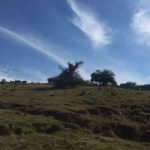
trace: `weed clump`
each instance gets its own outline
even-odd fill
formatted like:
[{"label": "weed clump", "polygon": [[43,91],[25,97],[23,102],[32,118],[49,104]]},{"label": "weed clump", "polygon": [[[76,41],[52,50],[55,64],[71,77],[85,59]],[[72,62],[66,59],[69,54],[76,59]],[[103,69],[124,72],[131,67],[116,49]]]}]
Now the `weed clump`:
[{"label": "weed clump", "polygon": [[125,124],[118,124],[115,129],[114,131],[117,136],[123,139],[134,140],[138,138],[138,135],[139,131],[137,127],[131,125]]},{"label": "weed clump", "polygon": [[36,129],[34,130],[39,133],[45,132],[47,128],[47,124],[46,123],[36,122],[31,125]]},{"label": "weed clump", "polygon": [[26,140],[22,141],[20,146],[19,149],[27,149],[29,147],[30,141]]},{"label": "weed clump", "polygon": [[84,109],[80,109],[74,112],[85,115],[89,115],[89,114],[88,110]]},{"label": "weed clump", "polygon": [[21,127],[16,127],[14,131],[14,133],[18,135],[22,134],[22,132],[23,132]]},{"label": "weed clump", "polygon": [[98,110],[99,108],[102,113],[106,113],[106,112],[110,111],[116,115],[122,116],[121,112],[115,108],[113,107],[102,105],[98,106],[97,105]]},{"label": "weed clump", "polygon": [[78,95],[78,96],[82,96],[85,95],[86,91],[84,90],[82,90]]},{"label": "weed clump", "polygon": [[101,134],[101,136],[114,138],[118,138],[118,137],[112,130],[108,130],[104,132]]},{"label": "weed clump", "polygon": [[10,128],[8,124],[4,125],[0,125],[0,135],[9,135],[13,132],[12,131]]},{"label": "weed clump", "polygon": [[97,108],[89,108],[86,110],[88,110],[90,115],[100,115],[101,113],[101,111]]},{"label": "weed clump", "polygon": [[46,130],[46,133],[49,134],[54,133],[58,131],[61,131],[63,128],[64,127],[60,124],[54,124]]},{"label": "weed clump", "polygon": [[78,125],[70,123],[64,122],[63,124],[65,128],[69,128],[73,130],[80,130],[81,129]]},{"label": "weed clump", "polygon": [[150,142],[150,131],[148,130],[147,130],[140,136],[142,137],[140,137],[142,141],[146,142]]}]

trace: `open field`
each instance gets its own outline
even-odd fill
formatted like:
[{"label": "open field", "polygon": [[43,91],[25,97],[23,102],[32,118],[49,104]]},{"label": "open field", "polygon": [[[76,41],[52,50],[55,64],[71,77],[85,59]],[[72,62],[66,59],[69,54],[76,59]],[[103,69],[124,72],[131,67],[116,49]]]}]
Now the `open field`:
[{"label": "open field", "polygon": [[71,150],[141,150],[150,150],[150,91],[145,91],[128,90],[117,88],[108,87],[102,88],[87,86],[80,86],[75,89],[55,89],[47,84],[11,84],[7,83],[0,86],[0,149],[6,150],[27,149],[32,150],[36,149]]}]

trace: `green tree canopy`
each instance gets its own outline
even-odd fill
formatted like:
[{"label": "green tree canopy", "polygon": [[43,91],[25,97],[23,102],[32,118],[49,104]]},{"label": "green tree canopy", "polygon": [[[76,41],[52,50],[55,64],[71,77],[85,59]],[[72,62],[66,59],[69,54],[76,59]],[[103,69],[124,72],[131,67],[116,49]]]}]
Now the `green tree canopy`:
[{"label": "green tree canopy", "polygon": [[116,86],[117,84],[117,82],[115,80],[115,76],[114,72],[110,71],[112,70],[104,69],[103,71],[99,70],[96,70],[95,72],[91,74],[91,82],[95,82],[98,83],[103,86],[110,85]]},{"label": "green tree canopy", "polygon": [[5,81],[7,80],[3,79],[1,80],[1,84],[3,84],[7,82]]},{"label": "green tree canopy", "polygon": [[83,63],[83,61],[76,61],[75,64],[68,62],[68,67],[59,66],[59,68],[61,71],[61,73],[57,76],[52,78],[48,78],[48,82],[55,85],[56,88],[64,88],[69,87],[73,88],[76,87],[77,84],[81,84],[83,81],[83,80],[79,74],[77,70]]}]

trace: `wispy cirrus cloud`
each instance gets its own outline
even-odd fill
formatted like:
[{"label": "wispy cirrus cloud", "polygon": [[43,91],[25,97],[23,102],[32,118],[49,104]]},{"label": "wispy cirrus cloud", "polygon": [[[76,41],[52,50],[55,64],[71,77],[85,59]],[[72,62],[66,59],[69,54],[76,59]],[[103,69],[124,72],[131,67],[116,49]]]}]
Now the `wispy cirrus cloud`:
[{"label": "wispy cirrus cloud", "polygon": [[133,16],[132,18],[131,27],[133,30],[136,36],[136,39],[139,44],[146,44],[150,46],[150,1],[144,0],[146,1],[139,1],[138,6],[137,4],[137,8],[138,8],[136,12]]},{"label": "wispy cirrus cloud", "polygon": [[87,37],[91,40],[92,44],[95,47],[93,48],[98,48],[103,47],[111,43],[112,41],[112,30],[107,25],[100,21],[96,19],[96,18],[88,9],[88,11],[83,8],[84,7],[80,7],[72,0],[67,0],[71,8],[75,14],[75,16],[71,22],[83,32],[85,33]]},{"label": "wispy cirrus cloud", "polygon": [[89,73],[87,73],[84,69],[80,68],[79,70],[79,74],[81,74],[81,75],[84,79],[85,80],[89,80],[91,78]]},{"label": "wispy cirrus cloud", "polygon": [[[10,37],[15,40],[20,42],[34,49],[35,50],[36,50],[44,54],[54,61],[61,64],[61,65],[65,65],[67,63],[64,61],[65,60],[61,58],[54,54],[50,51],[50,48],[46,48],[48,47],[44,44],[42,44],[42,42],[33,38],[29,38],[31,37],[29,35],[27,39],[26,37],[11,31],[2,27],[0,27],[0,32],[4,34],[9,37]],[[37,41],[39,42],[36,42]]]}]

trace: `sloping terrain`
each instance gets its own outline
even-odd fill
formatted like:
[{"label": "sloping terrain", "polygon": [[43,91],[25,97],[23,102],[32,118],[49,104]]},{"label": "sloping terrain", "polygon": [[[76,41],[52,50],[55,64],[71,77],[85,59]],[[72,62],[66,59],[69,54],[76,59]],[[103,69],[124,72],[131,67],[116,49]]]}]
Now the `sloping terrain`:
[{"label": "sloping terrain", "polygon": [[75,89],[55,89],[47,84],[14,84],[7,83],[0,85],[0,147],[3,149],[50,149],[60,150],[64,149],[73,150],[85,149],[90,150],[128,150],[133,149],[146,150],[150,149],[150,91],[144,91],[128,90],[109,87],[101,88],[89,86],[80,86]]}]

